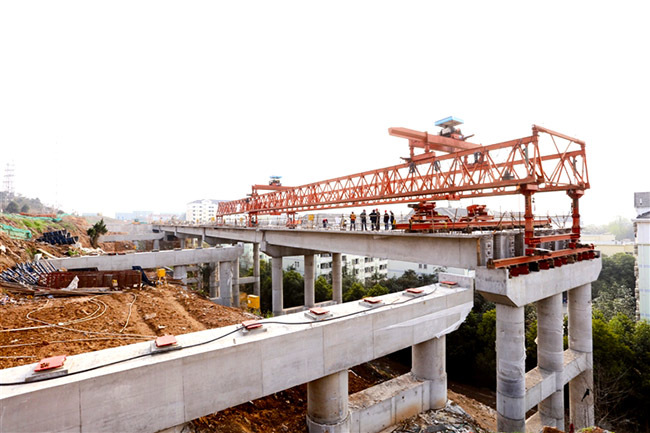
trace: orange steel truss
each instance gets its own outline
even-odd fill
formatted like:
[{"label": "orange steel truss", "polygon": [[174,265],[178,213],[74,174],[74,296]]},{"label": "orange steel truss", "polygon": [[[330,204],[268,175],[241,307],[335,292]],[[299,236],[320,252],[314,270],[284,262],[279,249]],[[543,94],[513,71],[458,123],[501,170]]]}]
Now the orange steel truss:
[{"label": "orange steel truss", "polygon": [[[577,199],[589,186],[585,147],[585,142],[533,124],[532,135],[500,143],[484,146],[404,128],[389,128],[389,134],[409,140],[410,154],[402,164],[294,187],[274,187],[271,192],[259,193],[272,188],[262,185],[254,185],[250,196],[244,199],[219,203],[217,216],[247,213],[253,219],[262,214],[275,214],[341,208],[412,202],[427,200],[444,200],[516,194],[521,193],[526,197],[527,211],[533,193],[553,191],[566,191],[574,200],[574,231],[576,225]],[[531,225],[527,238],[533,238]],[[414,149],[423,149],[422,153],[416,154]],[[579,238],[579,220],[576,232]]]}]

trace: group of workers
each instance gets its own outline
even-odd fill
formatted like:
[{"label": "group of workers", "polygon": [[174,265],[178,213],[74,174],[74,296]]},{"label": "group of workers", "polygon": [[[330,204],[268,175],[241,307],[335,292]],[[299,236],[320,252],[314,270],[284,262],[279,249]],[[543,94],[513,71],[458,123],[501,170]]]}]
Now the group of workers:
[{"label": "group of workers", "polygon": [[[367,219],[369,216],[372,231],[380,231],[382,216],[378,209],[374,209],[367,215],[365,208],[359,216],[361,226],[360,230],[367,231]],[[394,229],[395,227],[395,217],[392,211],[389,212],[385,210],[383,215],[383,219],[385,230]],[[353,211],[349,216],[350,220],[350,230],[356,230],[356,221],[357,217]]]}]

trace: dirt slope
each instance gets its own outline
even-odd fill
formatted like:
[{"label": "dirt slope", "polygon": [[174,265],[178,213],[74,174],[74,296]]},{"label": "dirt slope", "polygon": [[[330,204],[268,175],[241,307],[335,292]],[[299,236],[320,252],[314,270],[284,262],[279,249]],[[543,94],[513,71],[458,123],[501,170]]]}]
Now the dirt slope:
[{"label": "dirt slope", "polygon": [[[80,297],[45,299],[0,294],[0,319],[0,369],[36,362],[40,359],[59,354],[71,355],[148,340],[156,336],[171,334],[176,335],[239,323],[252,317],[238,309],[219,306],[200,296],[179,286],[165,286],[156,288],[134,289],[119,293],[89,297]],[[45,324],[61,324],[61,326],[49,326]]]}]

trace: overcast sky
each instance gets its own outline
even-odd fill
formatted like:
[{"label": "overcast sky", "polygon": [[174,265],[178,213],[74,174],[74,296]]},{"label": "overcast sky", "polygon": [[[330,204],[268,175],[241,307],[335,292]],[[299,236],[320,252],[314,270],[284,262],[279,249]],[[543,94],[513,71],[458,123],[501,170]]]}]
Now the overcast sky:
[{"label": "overcast sky", "polygon": [[[186,203],[199,198],[236,199],[245,197],[253,183],[267,183],[269,175],[281,175],[284,185],[297,185],[396,164],[408,153],[406,140],[388,136],[387,129],[396,125],[435,133],[434,121],[450,115],[465,119],[464,133],[475,133],[474,142],[488,144],[529,135],[534,123],[586,140],[591,188],[580,202],[584,223],[603,223],[618,215],[634,217],[633,191],[650,191],[648,168],[650,153],[647,126],[650,115],[649,2],[443,2],[263,1],[215,2],[115,1],[105,2],[3,1],[0,6],[0,173],[8,160],[15,163],[15,191],[71,211],[113,213],[137,210],[184,212]],[[569,201],[562,192],[537,198],[537,212],[569,210]],[[521,202],[491,201],[491,206],[521,207]]]}]

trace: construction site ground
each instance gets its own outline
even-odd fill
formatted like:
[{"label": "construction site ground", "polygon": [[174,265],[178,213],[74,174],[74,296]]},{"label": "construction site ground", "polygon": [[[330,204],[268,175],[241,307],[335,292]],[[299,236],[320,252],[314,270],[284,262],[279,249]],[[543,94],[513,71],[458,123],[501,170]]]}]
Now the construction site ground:
[{"label": "construction site ground", "polygon": [[[181,285],[167,284],[159,286],[127,290],[92,296],[56,297],[36,296],[13,293],[3,289],[0,293],[0,369],[35,363],[41,359],[60,354],[72,355],[149,340],[167,334],[176,335],[235,324],[254,317],[243,310],[216,305],[203,296]],[[189,429],[196,432],[246,433],[251,432],[307,432],[305,421],[307,400],[306,385],[296,387],[192,421]],[[15,240],[0,232],[0,271],[20,262],[31,261],[40,250],[55,256],[65,256],[70,251],[84,252],[73,246],[54,246],[31,240]],[[407,372],[409,367],[386,357],[353,368],[349,372],[349,391],[354,393]],[[471,398],[450,390],[450,398],[461,406],[482,428],[492,432],[495,428],[494,410]],[[79,238],[82,247],[91,247],[85,231],[90,225],[81,218],[65,217],[66,225],[46,225],[33,232],[34,239],[41,231],[66,229]],[[485,403],[493,402],[494,397],[465,386],[461,392],[471,396],[473,392]],[[105,251],[122,251],[134,248],[132,243],[99,245]]]}]

